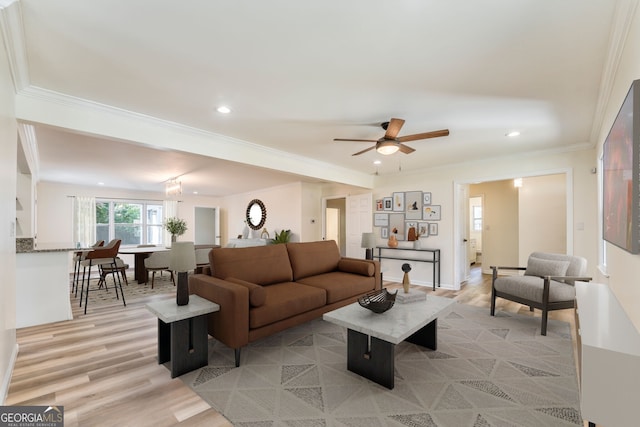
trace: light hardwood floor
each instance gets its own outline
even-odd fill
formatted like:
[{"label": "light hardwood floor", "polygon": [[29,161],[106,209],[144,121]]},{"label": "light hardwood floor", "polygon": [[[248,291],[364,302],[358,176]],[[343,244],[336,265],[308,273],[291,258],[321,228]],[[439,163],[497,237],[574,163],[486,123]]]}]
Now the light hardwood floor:
[{"label": "light hardwood floor", "polygon": [[[232,426],[227,420],[214,410],[178,378],[171,379],[169,371],[156,360],[156,333],[157,319],[144,308],[147,302],[171,296],[156,296],[129,302],[125,309],[120,302],[95,308],[90,305],[85,316],[77,305],[76,300],[72,297],[74,320],[17,330],[19,351],[6,402],[7,405],[63,405],[65,412],[65,426],[210,426],[215,427]],[[458,291],[437,289],[434,294],[456,299],[461,303],[488,308],[490,304],[490,275],[482,275],[479,268],[472,268],[472,278]],[[528,315],[533,315],[526,306],[499,299],[496,309]],[[573,310],[562,310],[551,313],[550,317],[570,322],[575,335]],[[389,288],[400,285],[385,283]],[[129,286],[140,286],[132,282]]]}]

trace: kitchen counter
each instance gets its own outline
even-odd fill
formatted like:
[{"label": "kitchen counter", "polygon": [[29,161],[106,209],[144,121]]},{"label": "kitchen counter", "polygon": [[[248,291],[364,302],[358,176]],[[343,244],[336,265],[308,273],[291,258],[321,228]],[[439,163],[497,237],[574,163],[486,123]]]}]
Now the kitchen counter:
[{"label": "kitchen counter", "polygon": [[70,283],[69,266],[75,249],[71,243],[65,243],[38,244],[36,248],[23,241],[21,246],[16,238],[16,327],[19,328],[50,323],[65,320],[69,320],[73,318],[70,299]]}]

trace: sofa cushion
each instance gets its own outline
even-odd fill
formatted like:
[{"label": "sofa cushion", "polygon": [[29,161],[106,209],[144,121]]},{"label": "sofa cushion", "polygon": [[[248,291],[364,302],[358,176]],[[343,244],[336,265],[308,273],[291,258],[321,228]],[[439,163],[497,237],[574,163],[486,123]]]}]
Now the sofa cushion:
[{"label": "sofa cushion", "polygon": [[[542,299],[544,284],[544,280],[538,276],[506,276],[498,278],[494,281],[494,286],[497,291],[542,303]],[[550,281],[549,302],[567,301],[575,299],[575,287],[572,285],[552,280]]]},{"label": "sofa cushion", "polygon": [[264,304],[266,300],[266,293],[264,287],[256,284],[232,277],[230,277],[225,279],[226,281],[241,285],[249,289],[249,302],[252,307],[258,307]]},{"label": "sofa cushion", "polygon": [[564,276],[569,266],[569,261],[563,260],[549,260],[530,256],[528,260],[527,267],[524,275],[533,276]]},{"label": "sofa cushion", "polygon": [[293,280],[297,281],[302,278],[308,277],[337,270],[341,256],[336,242],[332,240],[326,241],[286,243],[286,247],[288,251],[293,273]]},{"label": "sofa cushion", "polygon": [[366,276],[337,271],[319,275],[307,277],[298,281],[298,283],[322,289],[326,291],[327,297],[327,304],[331,304],[348,298],[361,295],[370,291],[373,291],[376,287],[375,277],[371,276]]},{"label": "sofa cushion", "polygon": [[269,285],[275,283],[292,281],[293,276],[286,245],[267,245],[267,246],[236,248],[213,248],[209,254],[210,263],[213,277],[224,279],[231,277],[260,285]]},{"label": "sofa cushion", "polygon": [[265,303],[259,307],[250,308],[249,317],[249,327],[252,329],[261,327],[326,305],[326,293],[323,289],[292,282],[285,282],[264,287],[266,295]]},{"label": "sofa cushion", "polygon": [[343,272],[357,274],[365,276],[373,276],[375,272],[375,267],[373,263],[364,260],[352,259],[341,259],[338,264],[338,270]]}]

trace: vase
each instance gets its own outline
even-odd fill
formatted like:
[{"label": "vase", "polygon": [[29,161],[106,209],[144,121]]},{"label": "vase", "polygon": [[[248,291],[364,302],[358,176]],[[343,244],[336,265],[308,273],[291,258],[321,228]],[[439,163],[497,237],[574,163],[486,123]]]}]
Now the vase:
[{"label": "vase", "polygon": [[415,239],[417,240],[413,241],[413,248],[416,249],[421,249],[421,243],[419,239]]},{"label": "vase", "polygon": [[174,243],[176,242],[177,238],[178,237],[174,234],[172,234],[171,237],[171,242]]},{"label": "vase", "polygon": [[398,242],[396,236],[393,234],[391,234],[388,240],[388,247],[392,248],[396,248],[398,246]]}]

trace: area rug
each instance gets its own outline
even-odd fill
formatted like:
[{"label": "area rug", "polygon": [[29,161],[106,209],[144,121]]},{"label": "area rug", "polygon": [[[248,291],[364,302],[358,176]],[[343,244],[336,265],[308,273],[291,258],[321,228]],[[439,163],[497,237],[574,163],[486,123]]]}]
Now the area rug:
[{"label": "area rug", "polygon": [[[151,282],[144,284],[138,284],[134,277],[133,271],[127,271],[127,275],[128,285],[122,282],[122,289],[127,303],[133,302],[139,299],[149,297],[154,295],[175,294],[175,287],[168,273],[161,275],[157,273],[154,282],[154,286],[151,290]],[[107,279],[108,289],[98,289],[98,278],[92,278],[90,282],[91,290],[89,293],[89,307],[93,307],[112,304],[122,304],[121,300],[117,300],[115,295],[113,278],[110,274]],[[71,299],[72,303],[79,303],[80,291],[78,291],[78,296],[71,295]]]},{"label": "area rug", "polygon": [[209,340],[209,365],[180,377],[184,382],[237,427],[302,427],[343,426],[360,427],[393,426],[429,427],[434,426],[531,426],[571,426],[582,425],[570,327],[564,322],[549,320],[547,336],[540,336],[540,318],[498,312],[495,318],[485,309],[457,304],[453,312],[438,321],[438,348],[436,352],[407,342],[396,346],[395,371],[395,389],[389,390],[346,370],[346,329],[318,319],[259,341],[243,348],[240,368],[234,368],[233,351],[213,339]]}]

